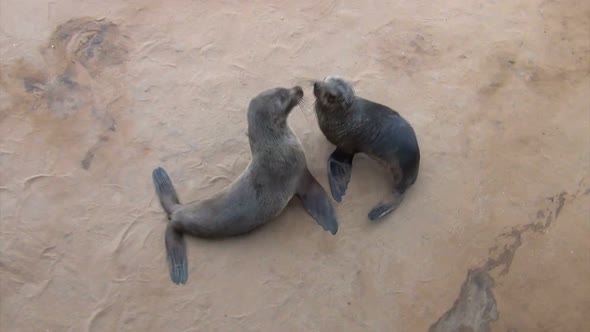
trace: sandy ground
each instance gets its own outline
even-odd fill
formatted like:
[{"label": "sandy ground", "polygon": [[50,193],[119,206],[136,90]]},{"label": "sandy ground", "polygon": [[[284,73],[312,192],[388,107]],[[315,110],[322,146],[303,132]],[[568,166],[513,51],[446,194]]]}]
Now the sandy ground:
[{"label": "sandy ground", "polygon": [[[246,2],[242,1],[65,1],[1,0],[0,189],[0,331],[427,331],[590,331],[590,80],[590,3],[586,1],[370,1],[368,5],[355,1]],[[245,110],[251,97],[273,86],[305,85],[308,102],[313,102],[310,80],[337,73],[353,81],[358,94],[395,108],[414,125],[422,150],[421,176],[400,208],[385,221],[372,225],[365,216],[387,189],[382,170],[366,158],[356,158],[351,183],[343,203],[335,204],[341,228],[335,237],[321,230],[294,200],[280,218],[249,236],[221,241],[188,240],[189,284],[180,288],[169,281],[163,243],[165,218],[155,196],[150,173],[155,166],[166,167],[183,201],[205,198],[232,182],[249,163]],[[327,189],[325,162],[332,148],[322,135],[313,116],[296,109],[289,121],[304,145],[312,172]]]}]

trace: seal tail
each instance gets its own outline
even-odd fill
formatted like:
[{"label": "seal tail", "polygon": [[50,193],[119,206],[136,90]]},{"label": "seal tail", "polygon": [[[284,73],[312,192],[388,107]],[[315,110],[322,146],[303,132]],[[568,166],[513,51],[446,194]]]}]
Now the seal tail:
[{"label": "seal tail", "polygon": [[[185,240],[181,231],[174,229],[174,223],[172,220],[167,226],[165,234],[165,245],[167,253],[167,258],[171,280],[176,284],[185,284],[188,278],[188,269]],[[164,169],[159,167],[153,170],[152,176],[156,191],[163,209],[167,213],[169,220],[175,207],[180,204],[177,194],[169,177]]]},{"label": "seal tail", "polygon": [[169,216],[171,215],[175,206],[180,204],[177,194],[173,185],[169,177],[164,169],[160,167],[153,170],[152,176],[156,191],[160,201],[162,207]]},{"label": "seal tail", "polygon": [[165,238],[165,243],[167,254],[167,258],[171,280],[176,284],[186,284],[188,277],[188,267],[185,241],[182,233],[174,229],[173,224],[169,223],[166,229]]},{"label": "seal tail", "polygon": [[416,181],[418,176],[420,165],[420,154],[418,150],[413,159],[407,164],[402,165],[404,176],[403,182],[398,190],[403,193],[408,188],[413,185]]}]

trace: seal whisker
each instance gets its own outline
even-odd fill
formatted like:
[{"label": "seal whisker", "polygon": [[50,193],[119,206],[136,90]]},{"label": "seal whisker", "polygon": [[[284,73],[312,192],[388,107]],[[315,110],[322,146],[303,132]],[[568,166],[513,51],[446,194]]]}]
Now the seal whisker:
[{"label": "seal whisker", "polygon": [[313,117],[314,113],[307,99],[303,98],[302,98],[300,102],[300,104],[303,109],[309,115],[310,113]]},{"label": "seal whisker", "polygon": [[302,97],[299,102],[299,106],[306,107],[307,107],[307,102],[305,98],[306,97]]},{"label": "seal whisker", "polygon": [[307,85],[312,86],[315,81],[315,79],[311,77],[309,78],[300,78],[296,81],[298,82],[302,85]]},{"label": "seal whisker", "polygon": [[299,107],[301,111],[304,115],[308,122],[309,121],[309,117],[311,114],[312,118],[314,116],[314,112],[312,111],[311,110],[307,100],[303,99],[302,99],[299,104]]},{"label": "seal whisker", "polygon": [[310,111],[309,113],[309,107],[305,104],[302,103],[298,105],[302,112],[303,112],[307,115],[309,115]]},{"label": "seal whisker", "polygon": [[301,102],[297,107],[301,112],[305,118],[307,122],[308,121],[309,123],[309,118],[307,113],[304,109],[304,108],[301,104]]}]

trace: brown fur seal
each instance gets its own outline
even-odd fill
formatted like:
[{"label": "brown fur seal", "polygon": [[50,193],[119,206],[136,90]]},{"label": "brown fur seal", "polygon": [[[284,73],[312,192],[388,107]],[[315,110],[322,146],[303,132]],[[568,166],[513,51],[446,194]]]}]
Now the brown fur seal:
[{"label": "brown fur seal", "polygon": [[403,199],[405,191],[417,180],[420,160],[420,153],[418,143],[413,129],[410,124],[395,111],[390,108],[356,96],[350,84],[340,78],[334,77],[327,77],[322,81],[314,82],[315,108],[319,125],[323,133],[329,141],[337,147],[328,160],[328,175],[332,195],[336,201],[340,202],[350,180],[353,158],[356,153],[364,153],[383,164],[389,169],[393,178],[393,190],[390,197],[373,208],[368,215],[369,219],[376,220],[395,210]]},{"label": "brown fur seal", "polygon": [[326,230],[336,235],[338,225],[333,208],[325,191],[308,170],[303,148],[299,140],[287,124],[287,119],[291,111],[303,98],[303,90],[298,86],[290,89],[282,88],[271,89],[263,92],[251,100],[247,111],[248,125],[248,134],[252,158],[247,168],[233,183],[210,198],[199,202],[181,204],[170,179],[162,168],[158,168],[153,171],[153,179],[160,202],[168,216],[169,222],[166,230],[165,241],[171,279],[175,284],[185,284],[188,276],[186,250],[183,234],[206,238],[217,238],[233,236],[249,232],[278,216],[295,194],[299,197],[308,213]]}]

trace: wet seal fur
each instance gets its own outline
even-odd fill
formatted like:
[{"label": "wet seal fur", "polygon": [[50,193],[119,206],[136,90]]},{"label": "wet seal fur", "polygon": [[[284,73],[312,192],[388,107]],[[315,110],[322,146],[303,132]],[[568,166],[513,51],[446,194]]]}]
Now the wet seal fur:
[{"label": "wet seal fur", "polygon": [[282,88],[275,88],[263,92],[251,100],[247,112],[249,141],[252,158],[244,172],[228,186],[210,198],[202,201],[181,204],[172,183],[164,169],[156,168],[152,175],[159,200],[169,219],[165,234],[165,243],[171,280],[177,284],[186,284],[188,277],[188,268],[185,244],[183,234],[206,238],[218,238],[234,236],[250,232],[278,216],[295,195],[300,198],[306,211],[326,230],[336,235],[338,226],[333,208],[325,191],[308,170],[303,148],[299,140],[287,124],[287,119],[292,109],[301,101],[303,94],[301,87],[297,86],[290,89]]},{"label": "wet seal fur", "polygon": [[377,220],[394,211],[402,201],[406,191],[417,179],[420,161],[420,152],[416,136],[410,124],[395,111],[388,107],[356,96],[352,86],[343,79],[329,75],[322,81],[314,82],[315,110],[320,128],[327,139],[336,146],[336,150],[331,154],[328,160],[328,175],[332,195],[335,200],[340,202],[345,194],[351,175],[353,157],[357,153],[364,153],[383,164],[391,173],[393,180],[393,190],[390,196],[373,208],[368,214],[369,220]]}]

